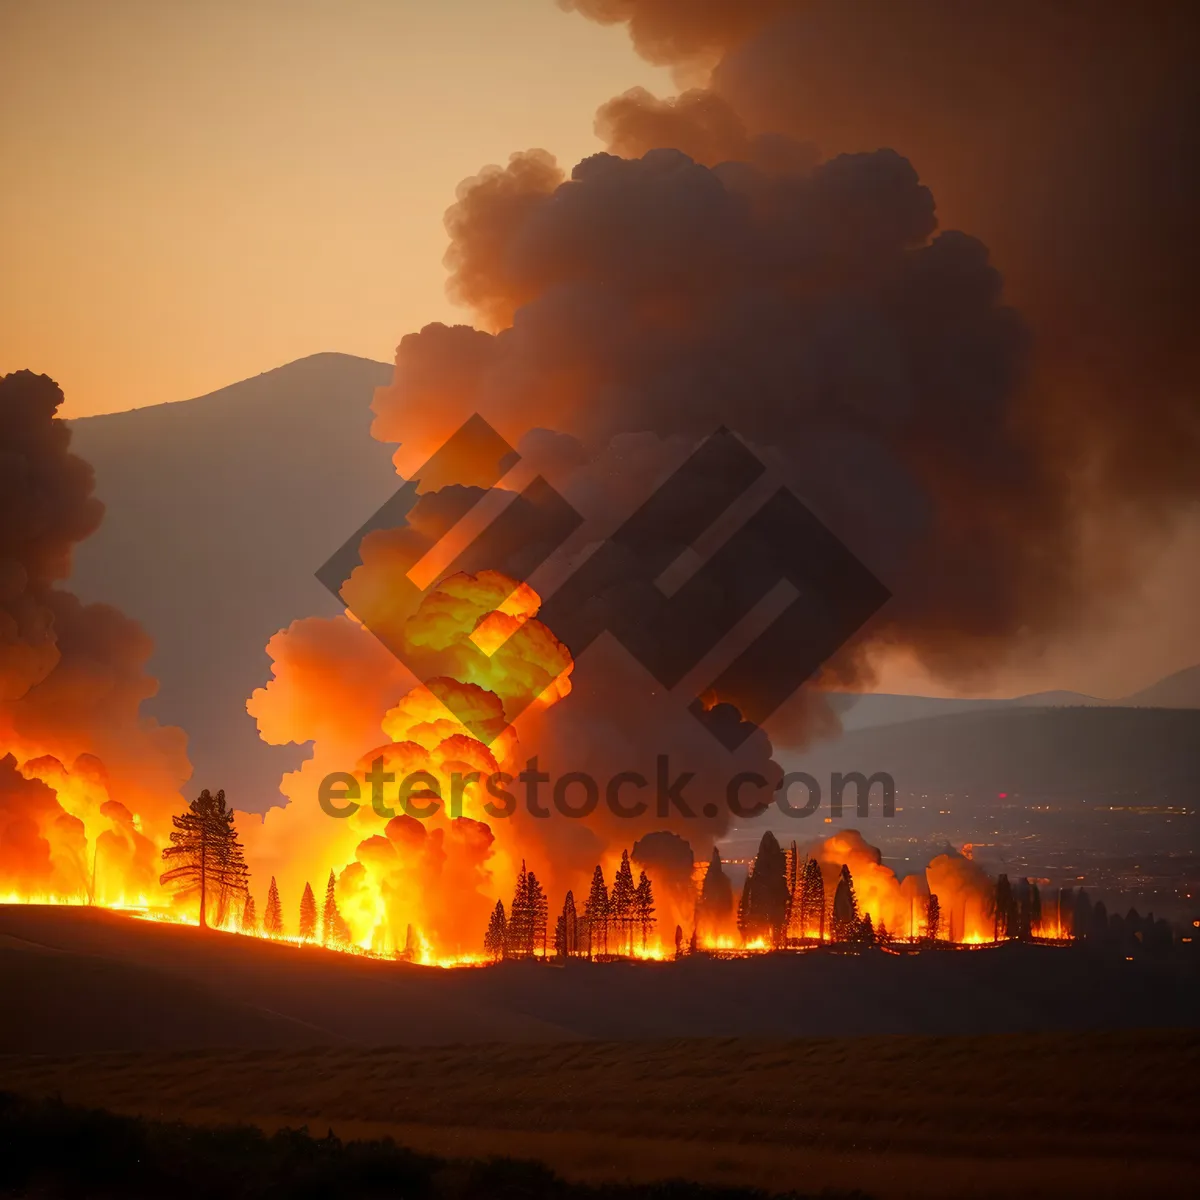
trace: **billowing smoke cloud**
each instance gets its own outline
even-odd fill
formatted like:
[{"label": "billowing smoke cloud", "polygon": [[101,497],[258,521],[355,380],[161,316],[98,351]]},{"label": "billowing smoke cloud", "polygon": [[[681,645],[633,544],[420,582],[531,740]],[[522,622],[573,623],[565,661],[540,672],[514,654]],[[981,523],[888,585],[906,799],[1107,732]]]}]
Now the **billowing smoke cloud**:
[{"label": "billowing smoke cloud", "polygon": [[[1014,413],[1026,437],[1040,441],[1072,484],[1079,508],[1105,521],[1094,546],[1111,564],[1133,560],[1151,519],[1169,516],[1200,492],[1195,287],[1200,248],[1191,226],[1200,192],[1194,137],[1200,113],[1200,86],[1194,66],[1200,46],[1200,23],[1193,5],[1168,0],[1133,6],[1114,0],[1013,0],[992,4],[960,4],[953,0],[763,3],[724,0],[681,6],[666,0],[560,0],[562,6],[604,23],[626,23],[638,52],[691,78],[708,73],[707,85],[661,100],[636,91],[608,102],[598,113],[597,130],[617,153],[630,158],[669,144],[708,164],[759,157],[759,146],[783,135],[817,147],[822,157],[889,147],[908,158],[936,196],[942,224],[969,229],[988,245],[1012,299],[1033,328],[1034,381]],[[1121,525],[1131,503],[1144,520]]]},{"label": "billowing smoke cloud", "polygon": [[69,451],[70,429],[56,415],[63,394],[50,378],[23,370],[0,378],[0,893],[133,901],[157,893],[157,847],[165,839],[169,813],[181,802],[177,790],[190,773],[184,734],[139,715],[140,702],[154,694],[156,683],[144,672],[152,647],[141,627],[106,605],[85,605],[57,585],[69,575],[72,547],[97,529],[104,508],[94,496],[92,468]]},{"label": "billowing smoke cloud", "polygon": [[[651,150],[638,160],[598,155],[578,165],[568,182],[523,156],[465,186],[449,217],[458,290],[475,297],[491,320],[513,322],[496,333],[432,326],[401,341],[394,384],[376,395],[377,435],[428,448],[474,411],[497,415],[513,432],[545,424],[580,441],[591,463],[558,484],[580,511],[598,520],[620,486],[659,478],[677,455],[723,423],[750,441],[895,594],[860,645],[906,646],[935,671],[956,678],[1008,655],[1015,639],[1044,636],[1079,599],[1085,585],[1075,570],[1070,484],[1044,447],[1024,435],[1017,398],[1028,343],[1021,322],[1001,301],[1001,281],[980,241],[957,232],[937,234],[934,199],[907,161],[889,150],[840,157],[810,169],[780,173],[743,163],[704,167],[676,150]],[[856,678],[867,664],[861,652],[836,665],[842,678]]]},{"label": "billowing smoke cloud", "polygon": [[[612,148],[565,171],[543,150],[528,151],[463,183],[448,214],[450,290],[479,326],[430,325],[400,341],[393,384],[376,393],[374,436],[399,445],[396,467],[406,477],[475,412],[489,420],[584,518],[558,559],[559,580],[592,552],[719,425],[732,429],[888,587],[893,597],[826,666],[822,684],[868,684],[879,657],[902,652],[947,684],[970,685],[1021,653],[1035,654],[1088,607],[1097,590],[1091,521],[1113,501],[1150,516],[1194,486],[1195,409],[1180,368],[1191,354],[1159,283],[1186,277],[1187,253],[1165,262],[1161,250],[1179,224],[1170,203],[1155,231],[1132,219],[1145,146],[1120,145],[1121,179],[1096,177],[1105,138],[1076,116],[1091,89],[1115,132],[1125,109],[1150,115],[1186,53],[1168,50],[1162,77],[1149,52],[1174,19],[1156,12],[1131,40],[1110,9],[1082,36],[1082,55],[1057,49],[1073,5],[994,6],[578,0],[568,5],[601,22],[628,22],[639,51],[707,84],[665,101],[636,91],[604,105],[597,126]],[[496,763],[605,780],[623,770],[654,780],[660,758],[695,777],[692,818],[652,811],[619,820],[602,805],[586,822],[528,815],[458,827],[443,813],[423,830],[364,812],[337,823],[319,814],[315,790],[326,771],[351,771],[365,783],[370,754],[439,771],[486,755],[424,713],[428,698],[351,617],[298,624],[272,641],[275,677],[250,704],[268,741],[314,741],[313,759],[283,785],[291,806],[268,815],[250,848],[294,889],[332,867],[373,938],[385,895],[391,945],[409,922],[447,951],[466,945],[462,925],[427,898],[449,871],[472,913],[508,891],[523,860],[540,875],[555,904],[568,886],[580,901],[597,860],[611,873],[621,850],[662,830],[683,837],[701,862],[729,825],[724,782],[739,769],[777,780],[769,739],[758,729],[734,757],[612,640],[600,639],[566,671],[552,652],[541,668],[555,700],[525,711],[511,737],[486,749]],[[526,576],[509,561],[472,561],[423,615],[399,600],[402,576],[436,539],[438,516],[463,478],[430,485],[405,529],[370,534],[345,592],[351,610],[410,649],[428,624],[449,667],[439,687],[478,686],[478,720],[513,719],[505,684],[456,657],[486,613],[484,572]],[[851,865],[866,905],[891,927],[905,928],[933,885],[951,920],[982,921],[972,863],[951,856],[903,882],[850,835],[829,840],[818,854],[831,891],[841,865]],[[837,724],[810,687],[767,727],[796,746]],[[1131,420],[1126,384],[1151,348],[1165,365],[1142,412],[1152,431]],[[1038,337],[1010,305],[989,245],[1012,277]],[[1126,47],[1132,92],[1101,84]],[[598,613],[621,604],[620,586],[585,599]],[[739,713],[712,695],[709,721],[736,721]],[[555,564],[529,584],[553,594]],[[520,617],[558,643],[531,608]]]}]

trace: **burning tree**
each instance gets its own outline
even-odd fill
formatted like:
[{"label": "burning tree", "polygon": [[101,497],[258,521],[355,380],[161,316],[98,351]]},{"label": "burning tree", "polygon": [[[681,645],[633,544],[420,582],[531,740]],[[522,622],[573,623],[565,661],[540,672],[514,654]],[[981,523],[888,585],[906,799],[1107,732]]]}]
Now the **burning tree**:
[{"label": "burning tree", "polygon": [[534,954],[536,946],[541,945],[542,956],[545,958],[547,947],[548,915],[549,911],[548,898],[535,874],[529,872],[529,901],[532,920],[532,935],[530,947],[530,955]]},{"label": "burning tree", "polygon": [[597,865],[594,871],[588,898],[585,904],[584,914],[589,958],[602,947],[603,954],[608,952],[609,897],[601,866]]},{"label": "burning tree", "polygon": [[1006,874],[1000,874],[995,887],[993,919],[993,941],[1014,936],[1017,920],[1013,891]]},{"label": "burning tree", "polygon": [[270,883],[267,903],[264,918],[264,932],[269,936],[274,937],[281,936],[283,932],[282,910],[276,880],[272,875]]},{"label": "burning tree", "polygon": [[609,900],[609,919],[615,933],[618,953],[629,953],[632,949],[632,938],[635,919],[635,888],[628,851],[624,849],[620,865],[617,871]]},{"label": "burning tree", "polygon": [[173,863],[160,877],[160,883],[181,897],[199,896],[199,926],[208,927],[208,906],[215,895],[217,905],[216,924],[221,926],[227,917],[229,904],[234,895],[247,896],[249,873],[235,828],[233,810],[227,807],[223,790],[213,796],[206,788],[189,806],[188,811],[172,816],[174,829],[170,836],[171,844],[162,851],[164,862]]},{"label": "burning tree", "polygon": [[534,873],[528,870],[523,860],[505,930],[504,953],[506,957],[533,957],[539,944],[545,956],[548,919],[548,902],[543,888]]},{"label": "burning tree", "polygon": [[939,900],[936,894],[931,893],[928,899],[926,907],[926,937],[932,941],[936,941],[939,936],[941,927],[941,912]]},{"label": "burning tree", "polygon": [[335,948],[345,948],[351,941],[350,931],[337,906],[335,889],[336,885],[335,874],[331,868],[327,886],[322,916],[322,941],[324,945]]},{"label": "burning tree", "polygon": [[787,879],[787,860],[773,833],[766,831],[763,836],[743,892],[740,926],[745,938],[764,938],[778,946],[786,936],[789,904],[789,891]]},{"label": "burning tree", "polygon": [[568,890],[565,897],[563,908],[556,922],[555,939],[556,954],[561,958],[573,957],[579,950],[578,919],[572,890]]},{"label": "burning tree", "polygon": [[498,900],[491,916],[484,940],[484,949],[495,961],[499,961],[504,955],[507,939],[507,924],[505,912],[502,901]]},{"label": "burning tree", "polygon": [[799,917],[802,937],[807,937],[814,924],[817,928],[819,941],[824,941],[825,933],[825,891],[823,878],[818,861],[809,857],[805,862],[800,887]]},{"label": "burning tree", "polygon": [[856,940],[859,932],[859,914],[852,876],[847,866],[843,864],[835,892],[832,911],[831,936],[833,941],[844,942]]},{"label": "burning tree", "polygon": [[[641,871],[634,897],[634,911],[636,922],[640,928],[642,950],[645,951],[650,931],[656,922],[653,892],[651,882],[645,871]],[[681,931],[677,930],[677,934],[681,937]]]},{"label": "burning tree", "polygon": [[300,903],[299,918],[299,937],[304,940],[310,940],[315,937],[317,928],[317,909],[314,894],[310,884],[306,882]]},{"label": "burning tree", "polygon": [[860,920],[858,924],[856,939],[864,945],[875,945],[877,939],[874,924],[870,913],[865,913]]},{"label": "burning tree", "polygon": [[257,930],[257,918],[254,897],[247,893],[240,920],[240,928],[243,933],[254,934]]}]

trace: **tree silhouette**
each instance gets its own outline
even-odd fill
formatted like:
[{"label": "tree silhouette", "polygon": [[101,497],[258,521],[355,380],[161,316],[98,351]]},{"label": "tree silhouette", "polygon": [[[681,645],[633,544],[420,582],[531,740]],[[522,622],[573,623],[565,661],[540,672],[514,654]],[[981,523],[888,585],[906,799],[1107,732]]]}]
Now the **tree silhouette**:
[{"label": "tree silhouette", "polygon": [[768,830],[764,834],[743,891],[740,927],[745,938],[767,938],[776,946],[786,938],[789,901],[786,857],[773,833]]},{"label": "tree silhouette", "polygon": [[855,939],[858,933],[858,907],[851,874],[847,865],[843,865],[835,892],[832,910],[831,933],[832,940],[839,942],[851,941]]},{"label": "tree silhouette", "polygon": [[865,945],[872,945],[876,944],[876,933],[871,915],[866,912],[859,920],[856,940]]},{"label": "tree silhouette", "polygon": [[198,896],[200,927],[208,927],[208,907],[215,897],[217,905],[217,926],[223,925],[230,901],[236,895],[246,897],[249,873],[234,825],[234,813],[226,805],[224,792],[220,791],[214,796],[205,788],[184,813],[172,816],[174,829],[170,835],[170,845],[161,852],[164,861],[172,864],[160,877],[160,883],[181,897]]},{"label": "tree silhouette", "polygon": [[890,941],[891,934],[882,918],[875,932],[875,939],[878,944],[884,945]]},{"label": "tree silhouette", "polygon": [[504,955],[507,943],[506,922],[505,910],[502,901],[498,900],[490,918],[484,941],[484,949],[495,961],[499,961]]},{"label": "tree silhouette", "polygon": [[505,956],[515,958],[524,957],[532,953],[533,935],[533,917],[529,896],[529,873],[523,859],[514,890],[514,896],[510,906],[506,930]]},{"label": "tree silhouette", "polygon": [[547,954],[548,899],[534,872],[529,872],[527,878],[527,899],[530,916],[530,931],[527,954],[532,957],[540,944],[543,959]]},{"label": "tree silhouette", "polygon": [[635,892],[634,905],[635,918],[641,934],[641,948],[645,951],[650,931],[656,922],[654,901],[651,881],[645,871],[641,871]]},{"label": "tree silhouette", "polygon": [[275,877],[272,876],[269,889],[267,904],[264,916],[264,932],[268,935],[273,937],[283,935],[282,910]]},{"label": "tree silhouette", "polygon": [[618,953],[628,953],[632,952],[633,930],[635,919],[635,888],[628,851],[623,851],[621,862],[616,874],[609,901],[609,917],[615,933]]},{"label": "tree silhouette", "polygon": [[327,886],[322,915],[322,940],[325,945],[334,948],[340,948],[348,946],[351,940],[349,928],[341,915],[336,902],[336,882],[334,873],[331,868]]},{"label": "tree silhouette", "polygon": [[[792,936],[794,926],[799,918],[803,865],[800,859],[796,841],[792,840],[787,853],[787,881],[788,897],[786,931],[787,936]],[[797,936],[803,936],[801,931]]]},{"label": "tree silhouette", "polygon": [[702,937],[705,933],[712,935],[727,927],[734,908],[732,883],[724,872],[718,849],[714,847],[704,879],[696,913],[697,929]]},{"label": "tree silhouette", "polygon": [[572,890],[568,890],[565,897],[563,907],[556,925],[556,953],[563,958],[571,957],[579,952],[578,919]]},{"label": "tree silhouette", "polygon": [[809,931],[816,927],[819,940],[824,941],[825,931],[825,893],[824,882],[819,864],[815,859],[809,858],[805,861],[801,882],[800,914],[801,936],[811,936]]},{"label": "tree silhouette", "polygon": [[314,895],[310,884],[306,882],[300,903],[299,916],[299,935],[302,940],[310,940],[315,938],[317,929],[317,909]]},{"label": "tree silhouette", "polygon": [[252,934],[257,931],[257,920],[255,902],[252,896],[248,892],[243,907],[240,923],[240,928],[243,933]]},{"label": "tree silhouette", "polygon": [[608,928],[609,898],[601,867],[596,865],[584,911],[587,933],[587,941],[589,958],[597,952],[608,953]]},{"label": "tree silhouette", "polygon": [[941,910],[937,894],[931,893],[927,901],[926,910],[926,937],[931,941],[937,941],[941,928]]},{"label": "tree silhouette", "polygon": [[682,928],[678,923],[676,927],[674,940],[675,946],[675,957],[678,958],[682,956],[683,932]]},{"label": "tree silhouette", "polygon": [[1015,936],[1017,921],[1013,891],[1006,874],[999,874],[995,890],[993,922],[993,941]]}]

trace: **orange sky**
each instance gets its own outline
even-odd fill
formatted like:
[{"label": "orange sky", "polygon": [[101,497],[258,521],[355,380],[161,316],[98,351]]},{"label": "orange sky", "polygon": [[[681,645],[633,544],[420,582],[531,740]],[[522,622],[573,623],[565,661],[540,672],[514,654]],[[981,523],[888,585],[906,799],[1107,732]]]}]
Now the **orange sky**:
[{"label": "orange sky", "polygon": [[402,334],[457,312],[444,296],[442,217],[460,180],[517,149],[542,146],[569,162],[602,148],[590,131],[597,104],[632,85],[670,91],[669,76],[636,58],[622,29],[604,29],[562,12],[549,0],[103,0],[0,1],[0,153],[5,179],[0,195],[0,373],[26,367],[51,374],[67,393],[67,415],[78,416],[197,396],[312,352],[333,349],[389,361]]}]

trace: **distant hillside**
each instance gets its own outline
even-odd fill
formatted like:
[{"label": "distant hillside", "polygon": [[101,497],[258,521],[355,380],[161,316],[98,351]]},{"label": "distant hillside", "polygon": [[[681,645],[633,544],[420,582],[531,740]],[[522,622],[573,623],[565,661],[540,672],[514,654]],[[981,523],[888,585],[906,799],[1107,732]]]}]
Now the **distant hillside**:
[{"label": "distant hillside", "polygon": [[1178,672],[1135,694],[1117,699],[1108,699],[1065,690],[1049,691],[999,699],[949,698],[877,693],[868,694],[836,693],[831,699],[846,732],[931,717],[1017,706],[1039,708],[1117,706],[1122,707],[1182,708],[1200,708],[1200,665]]},{"label": "distant hillside", "polygon": [[1200,664],[1178,672],[1127,698],[1123,703],[1132,705],[1179,708],[1200,708]]},{"label": "distant hillside", "polygon": [[200,398],[74,421],[74,449],[95,466],[98,493],[108,508],[103,526],[76,553],[72,586],[84,599],[112,602],[144,624],[157,643],[152,666],[162,685],[150,708],[160,719],[183,726],[189,734],[195,787],[225,787],[238,806],[261,811],[277,800],[279,775],[301,756],[296,749],[263,746],[244,708],[245,699],[269,676],[264,646],[271,635],[297,617],[337,612],[337,606],[312,573],[396,488],[389,447],[371,440],[369,406],[375,387],[391,380],[390,366],[341,354],[319,353]]},{"label": "distant hillside", "polygon": [[[243,704],[269,673],[264,647],[271,635],[297,617],[337,612],[337,605],[312,574],[397,488],[388,447],[369,438],[372,391],[392,378],[390,365],[330,352],[305,358],[203,397],[73,422],[76,450],[96,468],[98,493],[108,508],[103,526],[77,551],[72,585],[85,599],[108,601],[140,620],[156,640],[152,667],[162,686],[149,711],[188,730],[196,787],[225,787],[238,807],[262,811],[276,801],[279,776],[299,760],[302,750],[263,746]],[[1022,708],[1042,714],[1052,705],[1149,705],[1200,709],[1200,666],[1178,674],[1122,702],[1055,692],[1001,701],[845,694],[835,698],[848,736],[821,752],[857,766],[868,759],[909,763],[917,776],[964,781],[1010,773],[1017,756],[1010,747],[1029,739],[1031,779],[1058,754],[1053,740],[1059,733],[1080,737],[1079,754],[1105,764],[1129,743],[1131,756],[1116,765],[1127,774],[1146,746],[1128,725],[1114,743],[1088,747],[1099,726],[1032,719],[975,723],[972,718]],[[902,729],[895,739],[854,741],[861,734],[886,728]],[[959,735],[983,739],[969,754]]]},{"label": "distant hillside", "polygon": [[930,717],[856,730],[793,761],[821,779],[834,770],[891,773],[899,789],[991,794],[1000,792],[1142,799],[1148,802],[1194,802],[1200,791],[1200,711],[1109,706],[1036,708],[1015,704]]}]

